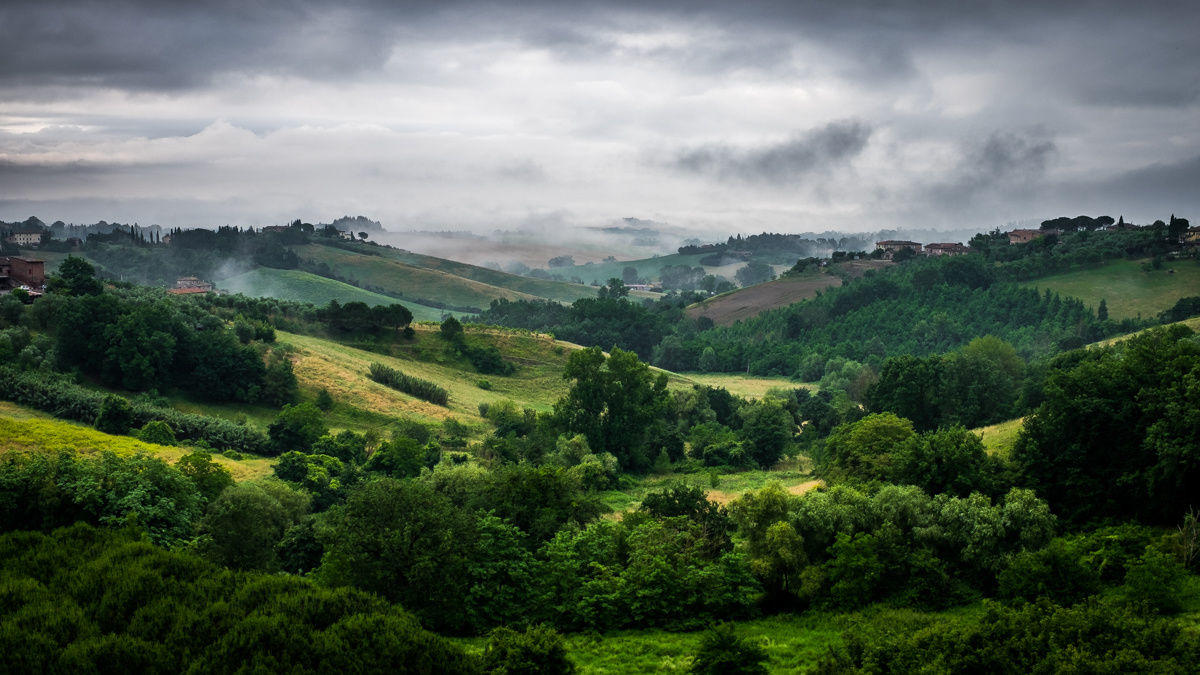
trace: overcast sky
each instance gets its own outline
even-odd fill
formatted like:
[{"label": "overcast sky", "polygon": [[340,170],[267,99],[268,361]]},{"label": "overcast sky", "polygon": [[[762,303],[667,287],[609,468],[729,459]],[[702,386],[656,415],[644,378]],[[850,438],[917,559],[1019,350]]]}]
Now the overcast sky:
[{"label": "overcast sky", "polygon": [[885,227],[987,227],[1060,215],[1112,214],[1143,222],[1175,213],[1200,220],[1200,2],[685,2],[587,3],[203,2],[5,2],[0,7],[0,219],[120,220],[169,225],[264,224],[365,213],[393,229],[596,225],[631,215],[700,230],[761,231],[875,230]]}]

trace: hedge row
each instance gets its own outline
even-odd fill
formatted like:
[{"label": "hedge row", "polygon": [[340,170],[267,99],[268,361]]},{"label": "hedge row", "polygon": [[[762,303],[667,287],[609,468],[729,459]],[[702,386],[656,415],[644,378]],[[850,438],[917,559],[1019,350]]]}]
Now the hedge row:
[{"label": "hedge row", "polygon": [[[0,367],[0,398],[50,413],[55,417],[93,424],[106,394],[79,386],[61,377],[28,371],[20,371],[10,367]],[[141,426],[150,421],[163,421],[171,427],[177,438],[197,441],[202,440],[215,449],[228,449],[262,455],[268,451],[268,437],[264,432],[223,419],[181,412],[173,409],[142,404],[134,402],[132,406],[135,426]]]},{"label": "hedge row", "polygon": [[371,363],[368,376],[373,380],[387,386],[439,405],[447,405],[449,398],[448,391],[432,382],[408,375],[398,370],[379,363]]}]

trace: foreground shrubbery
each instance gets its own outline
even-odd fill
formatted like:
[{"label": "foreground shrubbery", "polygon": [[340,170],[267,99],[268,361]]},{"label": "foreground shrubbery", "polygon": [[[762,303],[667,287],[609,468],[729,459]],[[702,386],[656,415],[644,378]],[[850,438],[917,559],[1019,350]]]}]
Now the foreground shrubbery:
[{"label": "foreground shrubbery", "polygon": [[821,662],[818,673],[998,672],[1009,673],[1101,672],[1146,672],[1179,673],[1193,672],[1200,659],[1200,637],[1171,621],[1139,615],[1131,610],[1094,601],[1069,608],[1043,602],[1014,607],[990,604],[982,617],[933,623],[926,627],[875,622],[847,631],[845,645],[832,649]]},{"label": "foreground shrubbery", "polygon": [[432,382],[408,375],[394,368],[378,363],[372,363],[368,372],[371,379],[392,388],[439,405],[447,405],[449,398],[448,391]]},{"label": "foreground shrubbery", "polygon": [[332,672],[482,673],[481,663],[449,642],[422,629],[413,616],[369,594],[350,589],[326,589],[302,578],[234,573],[190,555],[163,550],[122,531],[104,531],[81,525],[47,534],[23,532],[0,535],[0,647],[7,671],[32,673],[79,672]]}]

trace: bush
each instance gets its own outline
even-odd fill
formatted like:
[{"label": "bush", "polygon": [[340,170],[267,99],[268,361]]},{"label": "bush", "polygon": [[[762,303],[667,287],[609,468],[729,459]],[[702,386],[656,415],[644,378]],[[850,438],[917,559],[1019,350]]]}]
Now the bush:
[{"label": "bush", "polygon": [[1047,598],[1059,604],[1070,605],[1098,592],[1100,588],[1100,577],[1097,571],[1088,565],[1062,539],[1056,539],[1042,550],[1018,552],[998,577],[999,597],[1032,601],[1041,598]]},{"label": "bush", "polygon": [[699,649],[692,666],[691,672],[706,675],[734,675],[738,674],[755,675],[769,672],[763,662],[768,661],[768,655],[763,648],[747,639],[738,636],[733,626],[728,624],[721,624],[708,631],[702,636]]},{"label": "bush", "polygon": [[548,675],[567,675],[576,671],[575,665],[569,658],[561,636],[553,628],[538,625],[529,627],[522,633],[503,627],[491,630],[483,656],[483,666],[489,672],[498,675],[535,674]]},{"label": "bush", "polygon": [[176,444],[176,438],[174,432],[168,424],[159,420],[151,420],[142,426],[134,435],[140,440],[144,442],[170,446]]},{"label": "bush", "polygon": [[398,370],[379,363],[371,363],[368,376],[373,380],[392,388],[439,405],[447,405],[449,397],[448,391],[432,382],[407,375]]},{"label": "bush", "polygon": [[333,398],[327,388],[322,388],[316,397],[315,404],[320,410],[325,411],[331,410],[334,404]]},{"label": "bush", "polygon": [[104,397],[94,423],[96,429],[109,434],[122,435],[127,434],[133,425],[133,412],[128,400],[120,396],[111,395]]}]

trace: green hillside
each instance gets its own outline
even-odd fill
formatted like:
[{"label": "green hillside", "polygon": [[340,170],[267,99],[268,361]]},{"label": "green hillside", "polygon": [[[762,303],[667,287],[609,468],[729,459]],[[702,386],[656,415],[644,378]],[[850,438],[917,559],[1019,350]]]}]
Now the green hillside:
[{"label": "green hillside", "polygon": [[429,299],[455,306],[485,308],[495,299],[534,299],[538,296],[469,279],[447,272],[419,267],[382,256],[372,256],[323,245],[310,244],[293,248],[300,258],[327,265],[333,273],[359,286],[380,289],[392,295],[411,300]]},{"label": "green hillside", "polygon": [[[129,436],[111,435],[78,423],[50,418],[41,413],[9,402],[1,402],[0,407],[0,456],[17,453],[56,453],[63,452],[86,455],[107,451],[122,455],[146,454],[174,463],[194,449],[190,447],[161,445],[143,442]],[[270,460],[256,458],[235,460],[217,454],[213,460],[228,469],[237,481],[262,477],[270,473]]]},{"label": "green hillside", "polygon": [[[411,417],[432,422],[452,417],[467,423],[482,423],[478,404],[508,400],[543,411],[549,411],[556,400],[566,393],[569,384],[560,376],[569,351],[578,347],[556,341],[549,337],[511,331],[493,331],[481,328],[467,328],[468,340],[496,345],[506,358],[520,366],[512,376],[480,375],[467,364],[450,359],[445,353],[445,342],[434,327],[416,326],[416,337],[412,342],[398,346],[391,355],[385,355],[310,336],[278,332],[277,341],[294,346],[293,365],[302,390],[328,389],[336,400],[376,414]],[[443,407],[413,397],[370,380],[366,375],[370,364],[377,362],[395,368],[407,374],[436,382],[450,392],[450,405]],[[478,382],[485,379],[492,385],[490,390],[480,389]]]},{"label": "green hillside", "polygon": [[1200,295],[1200,264],[1190,260],[1168,261],[1158,270],[1144,271],[1143,266],[1147,261],[1116,260],[1097,267],[1054,275],[1028,282],[1022,285],[1043,290],[1050,290],[1062,295],[1078,298],[1091,307],[1096,308],[1102,298],[1106,301],[1110,318],[1119,319],[1142,317],[1150,318],[1171,307],[1181,297]]},{"label": "green hillside", "polygon": [[413,266],[447,273],[482,283],[561,302],[571,302],[582,297],[594,297],[598,291],[595,287],[571,283],[525,277],[483,267],[394,248],[360,245],[361,250],[369,254],[375,254]]},{"label": "green hillside", "polygon": [[[439,321],[443,318],[444,310],[372,292],[338,281],[297,270],[284,270],[269,268],[256,269],[218,281],[219,288],[250,296],[311,303],[320,307],[334,300],[343,303],[358,301],[372,306],[398,303],[405,305],[412,312],[415,321]],[[450,312],[461,317],[462,312]]]}]

